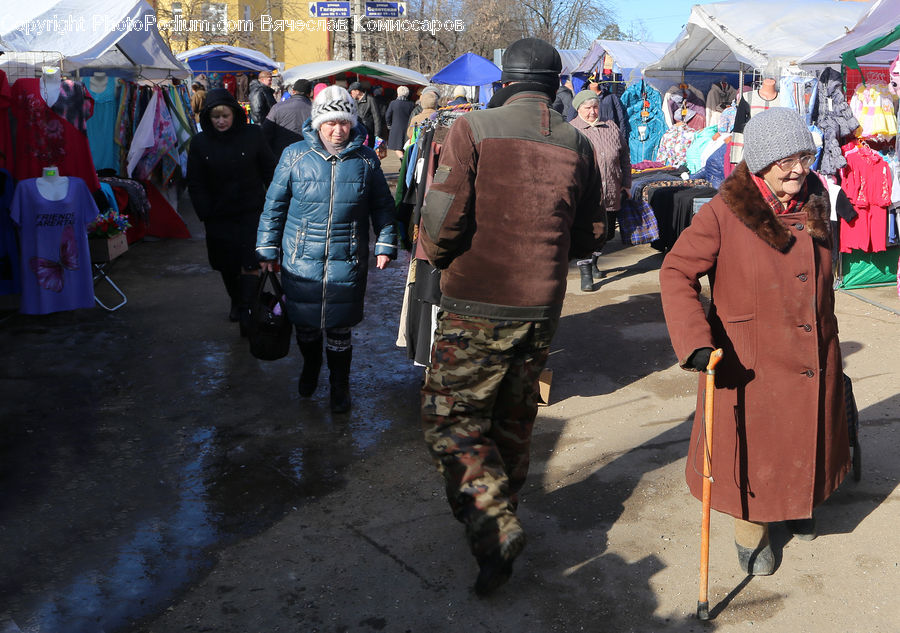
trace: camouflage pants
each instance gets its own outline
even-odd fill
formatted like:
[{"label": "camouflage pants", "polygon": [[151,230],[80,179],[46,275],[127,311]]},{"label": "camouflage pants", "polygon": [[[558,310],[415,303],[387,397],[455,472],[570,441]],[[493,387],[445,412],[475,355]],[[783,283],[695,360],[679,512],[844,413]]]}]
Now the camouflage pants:
[{"label": "camouflage pants", "polygon": [[521,527],[515,514],[518,493],[525,481],[528,469],[532,429],[537,412],[538,378],[547,360],[550,343],[559,321],[505,321],[459,315],[443,311],[438,316],[435,338],[422,392],[422,419],[427,446],[445,480],[447,497],[455,517],[464,523],[473,554],[480,556],[488,553]]}]

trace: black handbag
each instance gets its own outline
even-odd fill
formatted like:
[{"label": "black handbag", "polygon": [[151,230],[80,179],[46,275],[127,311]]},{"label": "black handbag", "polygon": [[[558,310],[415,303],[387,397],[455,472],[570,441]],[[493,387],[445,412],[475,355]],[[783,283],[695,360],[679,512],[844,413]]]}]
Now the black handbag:
[{"label": "black handbag", "polygon": [[[256,358],[262,360],[277,360],[286,356],[290,350],[292,325],[287,316],[283,291],[276,274],[266,271],[261,274],[250,312],[250,322],[248,334],[251,354]],[[271,291],[266,289],[267,281],[271,282]]]}]

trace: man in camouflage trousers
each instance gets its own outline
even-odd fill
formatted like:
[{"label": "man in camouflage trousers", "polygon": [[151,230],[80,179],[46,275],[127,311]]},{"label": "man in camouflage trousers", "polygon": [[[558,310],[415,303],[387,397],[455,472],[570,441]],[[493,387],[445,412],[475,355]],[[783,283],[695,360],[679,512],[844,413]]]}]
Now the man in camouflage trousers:
[{"label": "man in camouflage trousers", "polygon": [[474,589],[479,596],[488,595],[510,578],[513,561],[525,545],[525,533],[516,514],[519,491],[527,478],[532,430],[537,410],[537,386],[561,312],[570,257],[588,256],[601,245],[605,230],[601,185],[590,142],[550,107],[559,84],[561,62],[558,52],[544,41],[528,37],[512,44],[503,55],[503,88],[495,94],[486,110],[469,113],[454,121],[441,152],[441,159],[423,208],[420,242],[433,265],[442,269],[442,296],[431,357],[422,391],[422,419],[428,448],[445,480],[448,500],[455,517],[465,524],[469,545],[480,566]]}]

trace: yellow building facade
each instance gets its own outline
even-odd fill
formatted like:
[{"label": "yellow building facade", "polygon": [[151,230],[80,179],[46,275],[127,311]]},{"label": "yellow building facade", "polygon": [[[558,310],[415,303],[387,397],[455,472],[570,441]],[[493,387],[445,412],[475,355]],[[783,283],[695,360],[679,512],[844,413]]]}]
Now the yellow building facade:
[{"label": "yellow building facade", "polygon": [[330,36],[324,20],[310,18],[308,1],[286,0],[224,0],[217,2],[194,0],[150,0],[157,14],[157,26],[173,52],[178,53],[208,44],[224,44],[249,48],[260,52],[285,65],[285,69],[302,64],[330,59]]}]

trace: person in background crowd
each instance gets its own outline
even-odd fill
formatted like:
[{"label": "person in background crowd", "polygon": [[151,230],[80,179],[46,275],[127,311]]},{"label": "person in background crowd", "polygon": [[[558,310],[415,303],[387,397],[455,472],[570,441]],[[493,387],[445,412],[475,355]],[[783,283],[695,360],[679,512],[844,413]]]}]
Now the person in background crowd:
[{"label": "person in background crowd", "polygon": [[[372,98],[379,111],[382,121],[384,121],[387,108],[390,102],[386,97],[382,86],[378,85],[373,88],[372,93]],[[385,122],[384,128],[385,138],[386,139],[389,133],[388,127]]]},{"label": "person in background crowd", "polygon": [[208,92],[206,106],[200,114],[201,132],[194,136],[189,146],[187,182],[189,193],[197,216],[205,224],[207,252],[210,266],[220,273],[231,301],[230,320],[240,322],[241,334],[246,334],[249,318],[249,307],[256,289],[258,270],[255,251],[256,231],[265,198],[266,189],[272,177],[276,161],[259,127],[247,124],[244,110],[227,89],[215,89]]},{"label": "person in background crowd", "polygon": [[468,100],[466,94],[466,90],[464,86],[456,86],[453,92],[453,99],[446,104],[449,106],[454,106],[467,104]]},{"label": "person in background crowd", "polygon": [[622,143],[627,146],[628,131],[627,128],[627,117],[620,98],[610,90],[612,84],[606,80],[601,82],[590,84],[593,86],[592,90],[597,95],[598,103],[598,110],[597,121],[610,121],[616,125],[622,135]]},{"label": "person in background crowd", "polygon": [[281,75],[274,74],[272,77],[272,83],[271,85],[276,103],[289,99],[290,97],[289,89],[285,89],[284,81]]},{"label": "person in background crowd", "polygon": [[[379,109],[374,99],[369,96],[366,85],[359,82],[354,82],[350,84],[348,91],[357,102],[359,122],[367,129],[367,138],[364,143],[369,147],[375,148],[376,138],[383,138],[383,120]],[[383,157],[384,151],[380,157]]]},{"label": "person in background crowd", "polygon": [[[772,107],[749,120],[744,130],[744,158],[720,188],[718,194],[700,209],[664,259],[659,275],[662,303],[672,343],[681,368],[703,372],[714,348],[725,352],[715,371],[715,401],[712,455],[712,508],[734,517],[739,567],[749,575],[769,575],[776,567],[769,539],[769,523],[784,521],[794,536],[804,541],[816,537],[813,510],[837,489],[850,467],[850,460],[841,354],[834,306],[829,195],[821,180],[809,170],[817,148],[802,116],[792,109]],[[705,432],[702,374],[686,469],[686,478],[693,496],[701,497]],[[708,310],[700,296],[700,277],[708,276],[711,292]]]},{"label": "person in background crowd", "polygon": [[[620,210],[622,195],[627,194],[631,186],[631,169],[629,148],[623,141],[621,130],[611,121],[599,119],[599,96],[591,90],[582,90],[574,97],[572,105],[578,115],[569,122],[589,139],[594,150],[595,159],[603,185],[603,204],[606,211],[606,241],[613,237],[617,211]],[[599,252],[594,252],[591,259],[578,261],[581,279],[581,290],[589,292],[594,290],[594,274],[601,278],[603,274],[598,265]]]},{"label": "person in background crowd", "polygon": [[406,132],[409,124],[410,114],[415,105],[408,99],[409,93],[409,88],[405,86],[399,86],[397,90],[397,99],[391,102],[387,110],[385,117],[386,123],[390,131],[387,144],[388,149],[393,150],[399,158],[402,158],[404,145],[406,140]]},{"label": "person in background crowd", "polygon": [[207,92],[201,83],[195,81],[192,85],[192,92],[190,101],[192,110],[194,116],[195,122],[199,122],[200,113],[201,113],[205,106]]},{"label": "person in background crowd", "polygon": [[423,88],[420,92],[417,102],[410,115],[411,118],[421,113],[423,108],[421,104],[422,97],[429,93],[433,93],[435,95],[433,107],[437,108],[437,104],[441,97],[440,91],[434,86],[429,85]]},{"label": "person in background crowd", "polygon": [[574,93],[573,85],[570,79],[567,78],[557,91],[553,107],[556,111],[563,115],[566,120],[571,122],[577,115],[576,111],[572,104]]},{"label": "person in background crowd", "polygon": [[438,93],[434,91],[424,91],[419,100],[420,112],[411,116],[406,132],[406,136],[407,140],[412,139],[416,126],[423,121],[428,118],[437,111],[438,97]]},{"label": "person in background crowd", "polygon": [[319,93],[327,87],[327,84],[320,82],[314,86],[313,91],[313,99],[318,96]]},{"label": "person in background crowd", "polygon": [[236,91],[235,96],[239,103],[249,102],[249,82],[248,73],[243,72],[236,75]]},{"label": "person in background crowd", "polygon": [[275,104],[269,112],[262,125],[263,134],[273,151],[276,157],[280,157],[283,150],[289,145],[302,139],[302,127],[310,115],[312,106],[309,96],[312,84],[306,79],[299,79],[290,87],[291,98]]},{"label": "person in background crowd", "polygon": [[271,87],[272,81],[272,73],[269,71],[261,71],[258,76],[258,79],[252,81],[249,88],[250,110],[251,117],[253,122],[259,125],[264,121],[270,109],[275,105],[276,101],[274,91]]},{"label": "person in background crowd", "polygon": [[556,48],[541,40],[530,37],[513,43],[503,54],[502,87],[485,109],[464,114],[451,125],[422,213],[421,245],[432,264],[441,270],[441,300],[431,355],[422,390],[422,421],[428,449],[444,479],[453,516],[465,524],[469,545],[480,567],[474,588],[477,595],[488,596],[511,576],[513,562],[525,546],[526,535],[515,511],[528,469],[531,434],[537,410],[538,383],[561,312],[570,255],[589,256],[605,233],[601,204],[602,192],[590,142],[549,107],[559,85],[561,60]]},{"label": "person in background crowd", "polygon": [[363,146],[366,130],[358,124],[357,103],[344,88],[332,86],[325,89],[314,99],[311,115],[303,127],[304,139],[284,150],[268,193],[258,228],[257,251],[263,270],[274,270],[280,253],[282,283],[287,301],[287,313],[295,328],[303,363],[297,389],[303,398],[315,393],[322,363],[323,329],[329,374],[331,412],[344,413],[351,408],[349,380],[352,353],[351,328],[362,320],[368,270],[370,222],[375,235],[375,261],[377,269],[384,269],[397,253],[396,214],[392,195],[373,149]]}]

